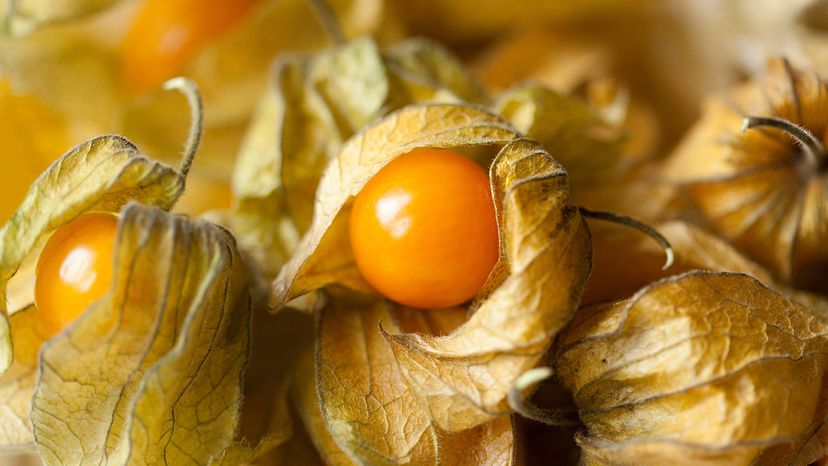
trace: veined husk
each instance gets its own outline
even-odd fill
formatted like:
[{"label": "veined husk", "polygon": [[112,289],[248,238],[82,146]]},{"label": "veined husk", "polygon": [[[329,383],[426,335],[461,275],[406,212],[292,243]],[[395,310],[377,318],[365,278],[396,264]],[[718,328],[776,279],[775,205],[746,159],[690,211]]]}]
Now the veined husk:
[{"label": "veined husk", "polygon": [[702,117],[670,158],[664,169],[664,176],[686,188],[704,219],[722,236],[772,271],[781,281],[813,289],[824,289],[823,277],[828,259],[828,228],[825,195],[828,184],[821,161],[812,166],[796,143],[783,131],[772,128],[757,128],[740,131],[745,116],[780,117],[802,126],[822,140],[828,125],[828,90],[824,81],[814,74],[793,69],[787,62],[778,60],[770,63],[768,73],[764,80],[739,87],[726,99],[709,99]]},{"label": "veined husk", "polygon": [[576,438],[586,454],[587,464],[651,465],[672,464],[748,465],[807,464],[822,455],[828,430],[824,428],[828,407],[825,403],[823,379],[827,365],[828,316],[792,302],[747,275],[694,271],[654,282],[627,300],[582,309],[562,335],[553,359],[558,379],[572,392],[586,429]]},{"label": "veined husk", "polygon": [[233,175],[233,191],[238,200],[234,215],[234,232],[238,235],[241,245],[255,257],[264,271],[272,278],[296,246],[299,238],[310,225],[314,205],[313,196],[327,163],[339,154],[344,142],[372,120],[407,104],[432,101],[455,102],[460,100],[483,101],[482,94],[457,60],[437,45],[427,41],[414,39],[395,45],[382,53],[374,40],[362,39],[321,53],[307,56],[289,55],[280,57],[275,67],[272,80],[247,133]]},{"label": "veined husk", "polygon": [[31,421],[37,450],[46,464],[151,464],[155,463],[206,464],[219,457],[237,454],[241,447],[234,443],[241,422],[242,382],[250,348],[250,317],[251,301],[248,271],[227,231],[206,222],[191,220],[133,202],[121,211],[113,285],[108,293],[62,333],[43,343],[38,362],[38,376],[31,407]]},{"label": "veined husk", "polygon": [[[39,350],[44,340],[37,310],[33,304],[34,265],[43,243],[53,231],[84,213],[93,211],[118,213],[129,201],[137,201],[167,209],[171,208],[184,190],[186,173],[145,157],[133,144],[120,136],[101,136],[75,147],[58,159],[34,182],[22,204],[0,230],[0,330],[0,351],[3,373],[0,377],[0,391],[3,395],[0,440],[0,445],[7,448],[32,444],[32,436],[29,415]],[[184,156],[183,167],[189,166],[196,149],[192,144]],[[170,85],[188,87],[183,80]]]},{"label": "veined husk", "polygon": [[[566,172],[538,143],[524,139],[501,119],[477,108],[463,105],[431,104],[408,106],[370,126],[350,140],[326,169],[318,188],[312,225],[272,285],[271,305],[278,307],[301,295],[334,285],[372,294],[353,261],[347,230],[351,200],[372,176],[391,160],[417,147],[447,147],[471,154],[484,164],[489,164],[500,232],[501,259],[472,307],[470,319],[443,337],[398,332],[393,328],[364,330],[380,332],[391,351],[414,404],[427,413],[435,426],[451,433],[475,427],[512,412],[506,397],[517,377],[540,362],[554,335],[571,318],[590,268],[589,232],[577,209],[568,204]],[[330,306],[337,306],[337,293],[329,295]],[[498,153],[493,159],[485,156],[485,147]]]},{"label": "veined husk", "polygon": [[[320,310],[316,318],[316,351],[306,356],[296,380],[299,407],[312,438],[325,462],[334,465],[371,464],[450,464],[515,465],[517,444],[512,419],[508,416],[499,417],[474,428],[458,432],[447,432],[435,425],[406,384],[402,374],[397,367],[394,353],[378,330],[378,323],[382,321],[383,329],[400,332],[398,317],[403,317],[392,303],[363,296],[343,297]],[[407,319],[408,330],[426,333],[441,329],[428,326],[425,321]]]},{"label": "veined husk", "polygon": [[10,311],[6,307],[6,286],[23,262],[52,231],[86,211],[101,211],[116,212],[130,200],[137,200],[169,209],[184,190],[184,176],[175,169],[144,157],[129,141],[117,136],[103,136],[77,146],[59,159],[34,182],[20,207],[0,230],[0,305],[2,309],[0,323],[0,370],[5,371],[12,362],[11,344],[6,317]]}]

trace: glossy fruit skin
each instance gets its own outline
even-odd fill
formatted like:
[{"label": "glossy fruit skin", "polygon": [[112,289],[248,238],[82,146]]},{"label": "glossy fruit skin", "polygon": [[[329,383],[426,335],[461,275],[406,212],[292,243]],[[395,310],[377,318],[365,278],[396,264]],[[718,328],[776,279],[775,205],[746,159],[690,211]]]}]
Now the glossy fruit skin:
[{"label": "glossy fruit skin", "polygon": [[129,88],[139,92],[143,92],[158,86],[166,80],[178,74],[186,63],[198,49],[228,30],[242,19],[259,0],[145,0],[138,12],[126,35],[121,47],[121,59],[124,78]]},{"label": "glossy fruit skin", "polygon": [[35,292],[35,302],[42,330],[48,336],[58,333],[81,314],[93,303],[101,298],[109,289],[112,282],[115,243],[117,235],[118,217],[109,213],[88,213],[80,216],[73,221],[57,229],[47,242],[39,257],[36,269]]},{"label": "glossy fruit skin", "polygon": [[355,199],[350,219],[350,240],[356,262],[362,274],[375,289],[392,300],[415,308],[441,308],[461,304],[473,298],[481,288],[498,258],[498,230],[488,175],[482,168],[463,154],[445,149],[421,148],[403,155],[392,161],[370,180]]}]

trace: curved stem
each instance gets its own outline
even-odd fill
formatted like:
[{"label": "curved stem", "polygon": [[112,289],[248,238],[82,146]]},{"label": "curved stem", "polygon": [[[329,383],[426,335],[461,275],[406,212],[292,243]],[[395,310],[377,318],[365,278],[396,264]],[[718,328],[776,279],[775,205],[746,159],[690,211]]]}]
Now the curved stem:
[{"label": "curved stem", "polygon": [[332,41],[336,45],[342,45],[347,42],[341,27],[334,13],[326,0],[308,0],[309,3],[315,14]]},{"label": "curved stem", "polygon": [[188,101],[191,113],[191,122],[188,136],[183,154],[180,170],[181,175],[186,178],[199,147],[204,125],[203,105],[200,93],[195,83],[190,79],[182,77],[177,77],[166,81],[163,85],[163,89],[168,90],[177,90],[184,94]]},{"label": "curved stem", "polygon": [[741,128],[743,132],[749,129],[757,127],[772,127],[781,130],[785,132],[801,145],[808,159],[814,166],[818,166],[820,162],[825,156],[825,148],[822,142],[812,134],[809,130],[790,121],[781,118],[771,117],[757,117],[749,116],[743,120]]},{"label": "curved stem", "polygon": [[508,394],[508,402],[511,408],[517,413],[529,419],[548,425],[563,426],[580,424],[576,411],[555,411],[542,409],[534,405],[529,404],[524,396],[524,392],[531,387],[549,378],[552,374],[552,370],[547,367],[540,367],[528,371],[521,375],[515,382]]},{"label": "curved stem", "polygon": [[661,270],[667,270],[674,262],[674,252],[672,247],[668,240],[656,230],[650,226],[632,218],[623,215],[606,212],[594,211],[581,207],[578,208],[581,214],[586,217],[616,223],[636,229],[649,236],[661,246],[665,254],[665,262]]}]

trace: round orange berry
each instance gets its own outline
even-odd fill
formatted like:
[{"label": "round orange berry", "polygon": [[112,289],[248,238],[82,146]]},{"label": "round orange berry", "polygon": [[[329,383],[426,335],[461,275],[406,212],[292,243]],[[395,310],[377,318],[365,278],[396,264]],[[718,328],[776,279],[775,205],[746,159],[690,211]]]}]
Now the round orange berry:
[{"label": "round orange berry", "polygon": [[47,242],[39,257],[36,269],[35,292],[35,302],[41,327],[48,336],[59,332],[86,310],[90,305],[101,298],[109,289],[112,281],[114,258],[114,250],[118,225],[118,217],[108,213],[88,213],[57,229]]},{"label": "round orange berry", "polygon": [[417,308],[440,308],[460,304],[474,297],[486,280],[498,257],[498,230],[489,180],[486,172],[477,164],[459,152],[444,149],[420,148],[403,155],[392,161],[370,180],[355,199],[350,219],[350,240],[356,262],[365,279],[378,291],[394,301]]},{"label": "round orange berry", "polygon": [[204,45],[224,33],[245,16],[259,0],[145,0],[128,30],[121,47],[121,58],[124,77],[128,86],[137,91],[145,91],[157,86],[178,74],[189,59]]}]

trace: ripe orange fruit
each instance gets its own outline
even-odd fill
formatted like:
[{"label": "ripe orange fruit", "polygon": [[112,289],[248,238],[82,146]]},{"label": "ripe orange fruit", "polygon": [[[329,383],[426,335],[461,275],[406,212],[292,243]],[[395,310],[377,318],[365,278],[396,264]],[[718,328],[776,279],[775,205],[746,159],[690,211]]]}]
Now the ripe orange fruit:
[{"label": "ripe orange fruit", "polygon": [[405,154],[392,161],[370,180],[355,199],[350,219],[350,240],[357,264],[364,277],[378,291],[394,301],[417,308],[440,308],[460,304],[474,297],[486,280],[498,257],[498,230],[489,179],[485,171],[468,157],[452,150],[423,148]]},{"label": "ripe orange fruit", "polygon": [[176,75],[197,50],[229,29],[248,13],[258,0],[146,0],[140,8],[124,39],[121,49],[122,68],[127,85],[135,91],[145,91],[157,86]]},{"label": "ripe orange fruit", "polygon": [[35,302],[41,326],[45,333],[50,336],[59,332],[86,310],[90,305],[102,297],[109,289],[112,281],[115,243],[117,234],[118,217],[108,213],[88,213],[57,229],[47,242],[39,257],[36,268],[35,293]]}]

